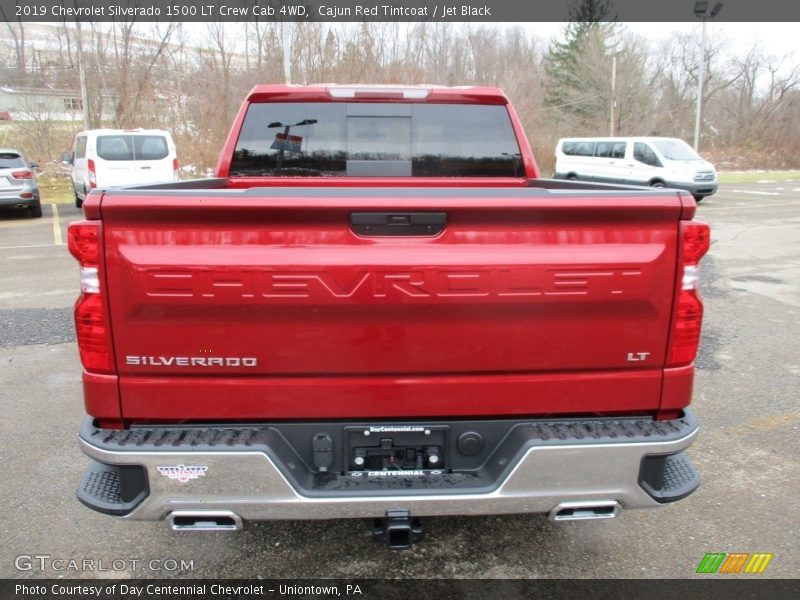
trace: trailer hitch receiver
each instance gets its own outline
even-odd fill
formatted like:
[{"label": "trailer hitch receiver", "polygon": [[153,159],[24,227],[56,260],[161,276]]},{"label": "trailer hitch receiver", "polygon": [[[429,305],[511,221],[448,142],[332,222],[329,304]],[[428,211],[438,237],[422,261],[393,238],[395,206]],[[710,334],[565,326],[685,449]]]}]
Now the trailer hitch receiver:
[{"label": "trailer hitch receiver", "polygon": [[387,510],[385,519],[373,519],[371,527],[373,538],[376,542],[385,543],[391,550],[402,550],[409,549],[413,543],[419,542],[424,536],[423,524],[421,518],[412,518],[408,510],[403,509]]}]

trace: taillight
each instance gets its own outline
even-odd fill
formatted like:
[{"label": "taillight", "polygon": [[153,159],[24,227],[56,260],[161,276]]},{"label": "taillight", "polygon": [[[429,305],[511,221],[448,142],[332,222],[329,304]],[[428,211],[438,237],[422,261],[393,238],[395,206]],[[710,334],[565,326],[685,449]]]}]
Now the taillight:
[{"label": "taillight", "polygon": [[92,159],[88,159],[88,182],[90,188],[97,188],[96,169],[95,164]]},{"label": "taillight", "polygon": [[78,345],[82,363],[87,371],[106,373],[114,371],[107,312],[101,288],[100,269],[102,245],[101,232],[101,225],[99,221],[78,221],[71,224],[68,229],[68,250],[78,260],[80,267],[81,294],[75,306],[75,320]]},{"label": "taillight", "polygon": [[681,241],[682,259],[683,263],[696,266],[709,249],[710,245],[710,229],[707,223],[691,221],[682,223],[682,237]]},{"label": "taillight", "polygon": [[87,221],[76,221],[71,224],[68,229],[68,250],[78,261],[82,268],[87,267],[91,267],[98,268],[100,259],[100,226],[99,222]]},{"label": "taillight", "polygon": [[699,263],[710,247],[710,229],[707,223],[692,221],[681,222],[680,241],[680,266],[681,286],[673,320],[667,366],[674,367],[690,364],[696,356],[700,340],[703,306],[697,292],[699,269]]},{"label": "taillight", "polygon": [[21,171],[12,171],[11,176],[16,179],[33,179],[33,172],[30,170],[23,170]]},{"label": "taillight", "polygon": [[173,158],[173,170],[174,178],[175,180],[179,179],[179,162],[177,158]]},{"label": "taillight", "polygon": [[100,295],[96,293],[83,293],[75,308],[75,319],[77,338],[82,364],[87,371],[100,372],[112,372],[112,366],[108,336],[108,331],[103,303]]}]

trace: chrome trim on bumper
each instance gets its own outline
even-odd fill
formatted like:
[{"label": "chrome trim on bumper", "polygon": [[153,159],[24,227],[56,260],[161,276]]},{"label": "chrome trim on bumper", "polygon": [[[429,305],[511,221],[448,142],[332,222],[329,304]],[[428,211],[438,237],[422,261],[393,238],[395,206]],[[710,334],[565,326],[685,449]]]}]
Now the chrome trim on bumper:
[{"label": "chrome trim on bumper", "polygon": [[[175,531],[237,531],[242,529],[243,525],[242,519],[236,513],[226,510],[221,511],[199,510],[193,510],[191,511],[181,510],[170,512],[167,518],[170,528]],[[187,520],[190,524],[182,523],[182,519]]]},{"label": "chrome trim on bumper", "polygon": [[[448,493],[420,495],[307,497],[298,492],[265,453],[258,451],[215,452],[211,451],[174,452],[138,451],[113,451],[102,449],[79,437],[81,448],[87,455],[102,463],[144,465],[148,475],[150,492],[147,498],[125,518],[136,520],[162,520],[175,511],[231,511],[244,520],[362,518],[382,518],[388,510],[403,508],[415,516],[480,515],[522,513],[549,513],[565,502],[578,502],[593,505],[615,502],[625,509],[660,506],[639,484],[638,479],[642,460],[646,455],[679,453],[691,444],[699,429],[695,428],[685,436],[674,440],[627,443],[571,444],[530,447],[497,488],[487,493]],[[205,475],[182,483],[163,475],[158,466],[175,465],[201,465],[207,468]]]},{"label": "chrome trim on bumper", "polygon": [[565,502],[560,504],[551,510],[549,514],[549,520],[554,521],[564,521],[585,520],[608,519],[615,518],[619,514],[621,507],[619,503],[615,501],[591,501],[589,502]]}]

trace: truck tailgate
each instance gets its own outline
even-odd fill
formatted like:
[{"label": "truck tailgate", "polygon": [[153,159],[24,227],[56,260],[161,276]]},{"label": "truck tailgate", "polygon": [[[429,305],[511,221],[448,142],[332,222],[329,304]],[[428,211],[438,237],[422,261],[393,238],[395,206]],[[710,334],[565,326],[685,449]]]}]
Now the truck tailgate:
[{"label": "truck tailgate", "polygon": [[[123,416],[128,419],[240,420],[566,414],[657,410],[675,287],[677,234],[682,204],[676,192],[552,192],[544,189],[294,188],[211,191],[109,191],[102,198],[107,289]],[[444,216],[443,231],[410,229],[418,214]],[[353,213],[364,213],[392,225],[355,228]]]}]

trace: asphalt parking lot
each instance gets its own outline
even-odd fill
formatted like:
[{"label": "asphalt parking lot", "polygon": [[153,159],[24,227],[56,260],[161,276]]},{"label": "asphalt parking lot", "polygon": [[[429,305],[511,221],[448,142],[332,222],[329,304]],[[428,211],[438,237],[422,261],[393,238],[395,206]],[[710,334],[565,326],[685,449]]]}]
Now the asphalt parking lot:
[{"label": "asphalt parking lot", "polygon": [[[0,213],[0,463],[0,505],[7,511],[0,525],[0,577],[393,577],[584,578],[694,577],[697,566],[707,552],[763,552],[775,554],[762,577],[796,577],[800,570],[798,538],[800,424],[800,181],[728,185],[700,205],[698,218],[711,222],[713,243],[702,269],[706,316],[693,404],[704,428],[689,453],[704,478],[702,487],[691,497],[658,510],[624,512],[611,521],[555,524],[536,516],[442,518],[429,521],[429,538],[409,552],[393,553],[372,543],[363,521],[255,523],[239,533],[173,533],[162,523],[126,522],[92,512],[79,504],[73,493],[86,465],[75,438],[83,416],[80,371],[70,315],[78,286],[76,265],[65,249],[66,224],[82,216],[72,205],[45,206],[42,220],[11,213]],[[53,559],[91,559],[94,570],[54,571]]]}]

